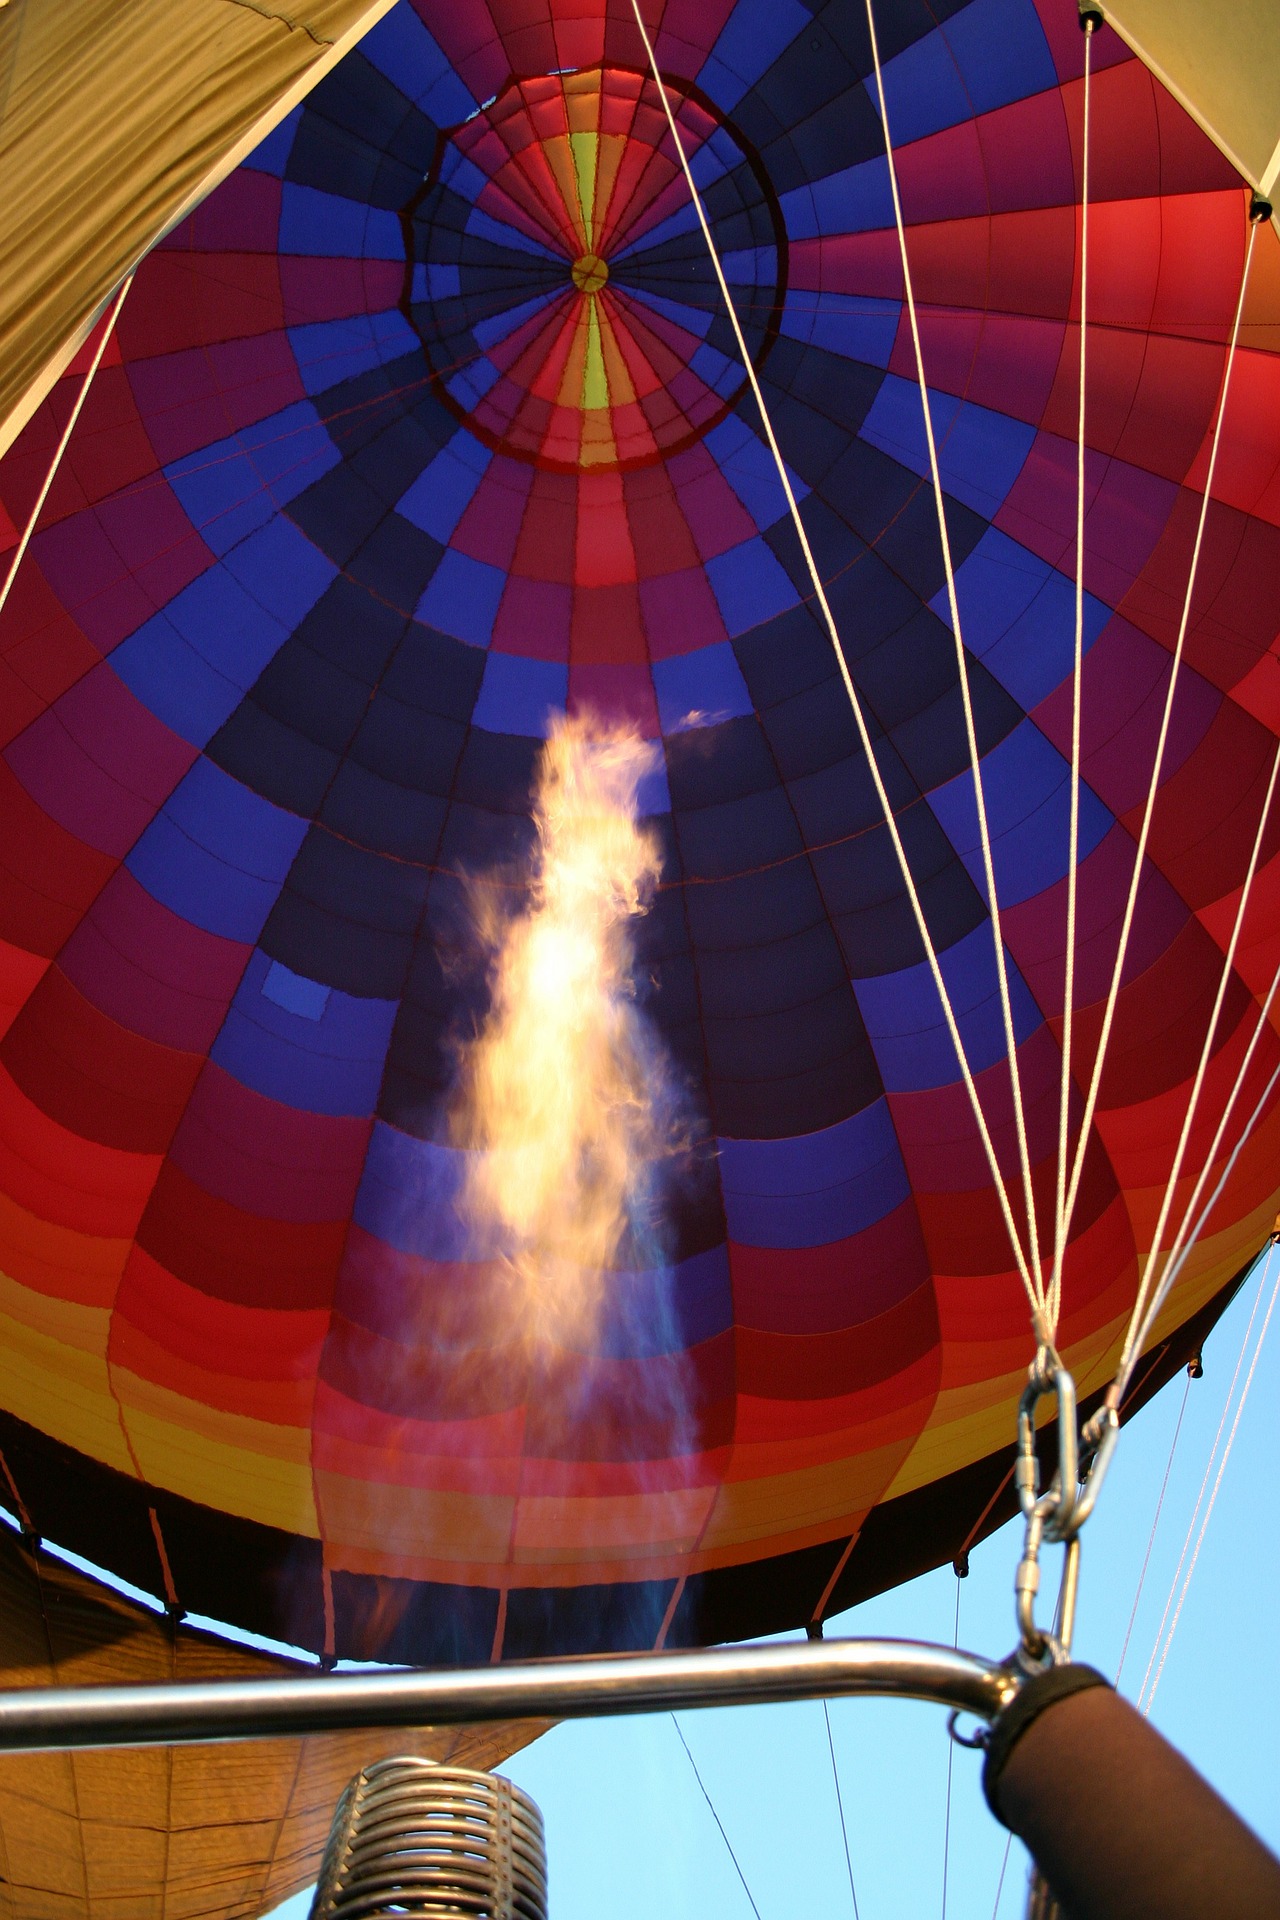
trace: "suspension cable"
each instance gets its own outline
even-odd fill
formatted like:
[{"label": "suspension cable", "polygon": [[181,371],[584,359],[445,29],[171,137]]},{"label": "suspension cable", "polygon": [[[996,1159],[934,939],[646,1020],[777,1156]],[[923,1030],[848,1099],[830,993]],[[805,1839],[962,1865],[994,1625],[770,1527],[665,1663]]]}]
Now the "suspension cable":
[{"label": "suspension cable", "polygon": [[1057,1167],[1052,1268],[1048,1299],[1048,1322],[1056,1330],[1061,1308],[1062,1272],[1066,1240],[1066,1196],[1074,1009],[1078,870],[1084,587],[1084,532],[1086,461],[1086,371],[1092,48],[1095,21],[1084,20],[1083,108],[1077,459],[1075,614],[1073,658],[1069,828],[1066,917],[1066,940]]},{"label": "suspension cable", "polygon": [[1257,231],[1256,223],[1251,223],[1213,433],[1196,534],[1151,775],[1113,969],[1066,1200],[1063,1240],[1067,1242],[1080,1184],[1115,1014],[1170,728],[1171,717],[1188,628],[1208,512]]},{"label": "suspension cable", "polygon": [[95,351],[39,492],[27,520],[0,592],[0,614],[5,607],[21,564],[31,540],[110,339],[122,306],[135,277],[131,272],[121,284],[110,310]]},{"label": "suspension cable", "polygon": [[673,1710],[671,1718],[705,1801],[719,1831],[756,1920],[761,1920],[760,1912],[730,1839],[703,1779],[676,1714]]},{"label": "suspension cable", "polygon": [[[1125,1340],[1110,1403],[1116,1406],[1126,1387],[1160,1301],[1167,1297],[1168,1287],[1150,1299],[1163,1238],[1192,1131],[1228,987],[1233,976],[1235,958],[1268,824],[1280,768],[1280,744],[1278,740],[1243,886],[1187,1106]],[[1165,1263],[1166,1271],[1181,1248],[1175,1245]]]},{"label": "suspension cable", "polygon": [[835,1752],[828,1700],[824,1695],[822,1703],[842,1837],[854,1920],[860,1920],[846,1819]]},{"label": "suspension cable", "polygon": [[685,177],[733,334],[756,405],[845,691],[902,878],[993,1181],[1011,1249],[1034,1316],[1040,1316],[1045,1298],[1038,1267],[1034,1273],[1023,1249],[993,1141],[901,835],[880,768],[861,701],[851,675],[833,615],[745,338],[722,266],[638,0],[630,1],[679,162]]},{"label": "suspension cable", "polygon": [[1138,1704],[1142,1701],[1152,1673],[1176,1592],[1191,1545],[1191,1539],[1205,1499],[1229,1412],[1243,1365],[1262,1297],[1262,1283],[1260,1279],[1253,1301],[1222,1407],[1217,1429],[1206,1462],[1201,1484],[1188,1526],[1187,1533],[1137,1695]]},{"label": "suspension cable", "polygon": [[872,0],[864,0],[876,82],[907,309],[913,345],[940,540],[975,799],[996,966],[1028,1228],[1028,1251],[1040,1301],[1044,1305],[1038,1228],[1019,1062],[1010,998],[1007,963],[1001,925],[983,779],[941,480],[898,182]]},{"label": "suspension cable", "polygon": [[[1207,1530],[1245,1408],[1280,1290],[1280,1272],[1273,1283],[1267,1308],[1222,1457],[1163,1647],[1144,1703],[1140,1701],[1140,1708],[1144,1716],[1149,1715],[1177,1629]],[[1274,1235],[1268,1252],[1258,1293],[1259,1300],[1270,1276],[1275,1250]]]},{"label": "suspension cable", "polygon": [[1192,1372],[1187,1368],[1184,1391],[1178,1414],[1144,1556],[1128,1621],[1113,1684],[1118,1687],[1123,1671],[1151,1559],[1189,1398]]}]

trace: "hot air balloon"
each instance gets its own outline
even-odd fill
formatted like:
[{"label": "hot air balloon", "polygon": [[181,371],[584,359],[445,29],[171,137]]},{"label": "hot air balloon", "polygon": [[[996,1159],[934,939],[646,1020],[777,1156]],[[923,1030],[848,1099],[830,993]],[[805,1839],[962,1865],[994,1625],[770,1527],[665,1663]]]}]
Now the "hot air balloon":
[{"label": "hot air balloon", "polygon": [[[1059,0],[880,5],[878,63],[860,6],[515,4],[514,0],[402,0],[157,247],[0,465],[16,550],[90,365],[99,364],[5,603],[0,907],[3,962],[0,1439],[7,1492],[39,1532],[178,1605],[333,1656],[464,1662],[560,1650],[687,1644],[801,1624],[956,1554],[1011,1512],[1012,1412],[1031,1348],[1025,1282],[1047,1271],[1064,1126],[1074,1201],[1061,1267],[1060,1343],[1087,1401],[1110,1382],[1149,1255],[1179,1254],[1178,1284],[1145,1336],[1126,1411],[1193,1352],[1270,1227],[1276,1204],[1275,857],[1278,242],[1228,158],[1117,35],[1094,47],[1082,584],[1076,600],[1082,36]],[[619,1261],[591,1336],[529,1364],[494,1273],[458,1230],[459,1147],[443,1121],[485,980],[465,951],[475,877],[521,872],[543,739],[566,708],[654,743],[640,802],[662,870],[637,936],[644,1006],[714,1146],[673,1199],[662,1262]],[[1061,1106],[1068,916],[1075,923],[1074,1044]],[[1082,656],[1079,802],[1071,806],[1075,636]]]}]

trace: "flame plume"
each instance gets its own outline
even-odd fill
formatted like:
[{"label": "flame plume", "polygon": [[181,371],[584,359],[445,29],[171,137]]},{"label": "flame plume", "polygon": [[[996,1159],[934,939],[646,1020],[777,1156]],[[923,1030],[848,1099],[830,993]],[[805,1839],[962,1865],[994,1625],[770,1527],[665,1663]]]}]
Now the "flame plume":
[{"label": "flame plume", "polygon": [[634,922],[646,911],[661,868],[657,837],[638,820],[638,783],[654,763],[654,749],[638,737],[576,716],[556,721],[540,760],[534,810],[537,844],[531,890],[523,912],[506,920],[481,910],[482,931],[491,950],[491,1004],[485,1021],[464,1055],[456,1138],[468,1151],[461,1208],[483,1240],[496,1243],[520,1282],[530,1333],[568,1345],[589,1337],[599,1312],[603,1275],[626,1245],[652,1263],[662,1167],[683,1148],[678,1103],[660,1044],[634,997]]}]

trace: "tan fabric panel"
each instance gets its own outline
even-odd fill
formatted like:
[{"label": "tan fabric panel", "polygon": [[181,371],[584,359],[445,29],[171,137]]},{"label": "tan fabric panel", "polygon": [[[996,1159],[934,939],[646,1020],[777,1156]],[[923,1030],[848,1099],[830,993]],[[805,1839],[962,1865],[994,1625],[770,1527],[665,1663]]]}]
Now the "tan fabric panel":
[{"label": "tan fabric panel", "polygon": [[393,4],[393,0],[13,0],[0,10],[0,382],[0,453],[8,446],[75,350],[113,289],[155,241],[216,185]]},{"label": "tan fabric panel", "polygon": [[[255,1920],[314,1879],[337,1797],[349,1778],[368,1760],[406,1750],[481,1768],[492,1767],[545,1730],[543,1722],[344,1735],[209,1747],[0,1757],[0,1920]],[[277,1677],[308,1669],[158,1618],[44,1553],[34,1554],[5,1528],[0,1531],[0,1686],[81,1685],[236,1677]]]},{"label": "tan fabric panel", "polygon": [[1114,0],[1104,0],[1107,19],[1217,143],[1247,180],[1269,198],[1280,170],[1280,11],[1275,0]]}]

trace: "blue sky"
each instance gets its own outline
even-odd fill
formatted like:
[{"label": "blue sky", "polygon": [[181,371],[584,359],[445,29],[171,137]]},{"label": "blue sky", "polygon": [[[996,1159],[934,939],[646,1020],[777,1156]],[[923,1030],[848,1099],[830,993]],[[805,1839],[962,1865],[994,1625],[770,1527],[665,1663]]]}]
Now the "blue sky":
[{"label": "blue sky", "polygon": [[[554,1920],[654,1920],[753,1920],[790,1920],[799,1911],[854,1914],[821,1704],[711,1710],[682,1715],[680,1725],[746,1879],[750,1900],[668,1715],[561,1725],[501,1769],[535,1796],[546,1818]],[[1269,1641],[1280,1568],[1274,1464],[1280,1452],[1280,1313],[1276,1308],[1153,1707],[1152,1718],[1272,1845],[1280,1851],[1275,1729],[1280,1717],[1280,1664]],[[937,1708],[892,1702],[843,1701],[829,1708],[860,1920],[936,1914],[959,1920],[1013,1920],[1022,1913],[1027,1863],[1015,1844],[996,1904],[1006,1840],[981,1801],[976,1754],[954,1750],[948,1832],[946,1718]],[[1084,1536],[1082,1600],[1076,1654],[1114,1675],[1119,1662],[1185,1391],[1181,1375],[1124,1433],[1104,1496]],[[1225,1407],[1225,1443],[1271,1296],[1272,1278],[1251,1277],[1208,1344],[1205,1377],[1186,1390],[1186,1409],[1122,1677],[1123,1691],[1138,1694]],[[961,1645],[990,1654],[1005,1653],[1013,1639],[1012,1582],[1019,1535],[1008,1527],[973,1552],[971,1576],[959,1586]],[[958,1582],[946,1568],[842,1615],[828,1631],[953,1640]],[[305,1920],[309,1895],[278,1908],[278,1920]],[[1259,1303],[1230,1406],[1228,1391],[1255,1302]]]}]

